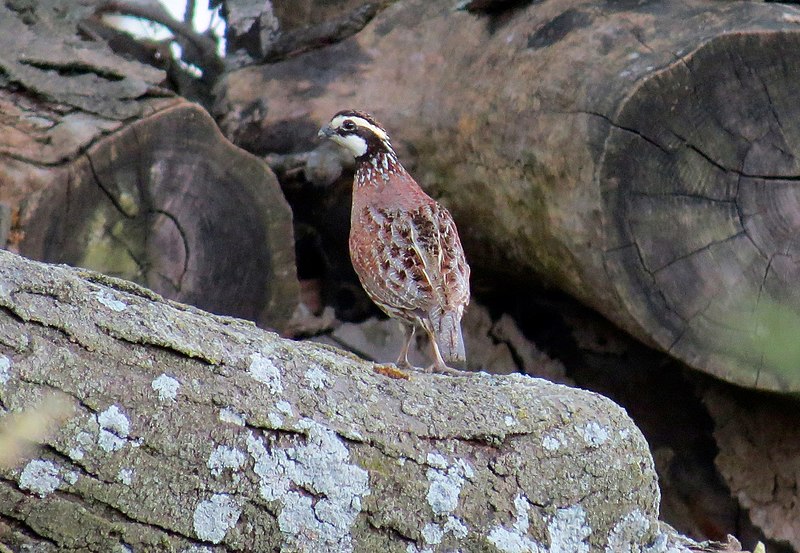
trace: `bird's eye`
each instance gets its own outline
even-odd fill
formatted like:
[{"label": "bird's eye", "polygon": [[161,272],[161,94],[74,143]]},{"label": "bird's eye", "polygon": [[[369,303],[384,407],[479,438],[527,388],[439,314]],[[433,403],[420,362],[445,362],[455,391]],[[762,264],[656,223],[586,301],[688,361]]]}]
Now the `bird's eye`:
[{"label": "bird's eye", "polygon": [[341,126],[343,130],[348,131],[354,131],[356,128],[356,124],[351,120],[345,120],[342,124]]}]

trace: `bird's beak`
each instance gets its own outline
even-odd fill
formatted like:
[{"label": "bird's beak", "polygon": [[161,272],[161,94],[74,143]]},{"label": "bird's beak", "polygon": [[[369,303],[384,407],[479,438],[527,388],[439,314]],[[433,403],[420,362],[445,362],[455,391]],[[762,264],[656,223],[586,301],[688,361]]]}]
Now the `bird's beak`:
[{"label": "bird's beak", "polygon": [[318,137],[321,138],[329,138],[335,134],[333,129],[328,125],[324,125],[319,131],[318,133]]}]

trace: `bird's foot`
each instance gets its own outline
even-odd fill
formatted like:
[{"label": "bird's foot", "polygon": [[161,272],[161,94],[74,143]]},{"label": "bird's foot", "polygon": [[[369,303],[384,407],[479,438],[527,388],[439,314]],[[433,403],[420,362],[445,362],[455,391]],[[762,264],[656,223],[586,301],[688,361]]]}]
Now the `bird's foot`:
[{"label": "bird's foot", "polygon": [[438,364],[434,363],[426,368],[426,372],[460,377],[468,376],[473,373],[468,371],[452,368],[444,364]]},{"label": "bird's foot", "polygon": [[398,362],[394,364],[388,363],[373,363],[373,371],[389,378],[398,379],[409,380],[411,375],[408,373],[412,372],[428,374],[440,374],[458,377],[464,377],[473,374],[469,371],[455,369],[443,364],[432,364],[425,368],[416,367],[407,362],[403,363]]}]

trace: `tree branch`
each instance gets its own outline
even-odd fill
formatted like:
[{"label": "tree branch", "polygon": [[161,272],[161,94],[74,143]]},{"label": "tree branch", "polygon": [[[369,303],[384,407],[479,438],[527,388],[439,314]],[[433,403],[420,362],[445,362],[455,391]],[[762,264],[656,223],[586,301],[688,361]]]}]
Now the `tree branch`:
[{"label": "tree branch", "polygon": [[224,64],[218,55],[216,42],[208,36],[196,32],[190,23],[181,22],[176,20],[163,9],[159,9],[138,3],[124,0],[109,0],[98,6],[97,15],[113,13],[144,19],[162,25],[171,31],[184,48],[183,56],[186,61],[199,67],[203,73],[203,79],[208,82],[214,82],[224,70]]},{"label": "tree branch", "polygon": [[183,21],[186,25],[192,25],[194,19],[196,7],[196,0],[187,0],[184,12],[184,16]]}]

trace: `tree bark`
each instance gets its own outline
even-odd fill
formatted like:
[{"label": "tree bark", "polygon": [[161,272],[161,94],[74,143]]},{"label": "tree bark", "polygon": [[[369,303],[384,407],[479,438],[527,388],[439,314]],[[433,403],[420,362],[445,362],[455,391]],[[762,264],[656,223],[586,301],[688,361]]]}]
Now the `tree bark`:
[{"label": "tree bark", "polygon": [[723,387],[709,386],[703,393],[703,399],[715,423],[714,436],[719,449],[716,464],[732,494],[747,511],[750,518],[770,539],[787,543],[796,551],[800,549],[800,475],[797,469],[800,457],[800,421],[797,398],[755,398],[738,390],[733,390]]},{"label": "tree bark", "polygon": [[0,103],[0,198],[15,221],[7,235],[9,247],[32,258],[81,266],[138,282],[172,299],[188,302],[213,312],[244,317],[273,328],[284,329],[298,302],[291,213],[274,176],[262,161],[227,142],[203,108],[179,98],[160,86],[164,72],[118,57],[105,44],[79,39],[78,22],[91,11],[73,6],[51,12],[44,3],[32,12],[13,10],[9,4],[0,6]]},{"label": "tree bark", "polygon": [[[599,4],[585,1],[539,2],[488,16],[453,10],[451,2],[410,0],[392,3],[354,37],[283,62],[229,73],[219,100],[220,112],[246,113],[255,104],[266,112],[261,135],[247,148],[283,152],[312,147],[315,130],[338,110],[350,107],[370,110],[387,126],[404,161],[421,182],[454,212],[471,263],[480,270],[526,278],[536,275],[567,290],[646,343],[661,348],[698,369],[743,386],[782,391],[800,391],[797,350],[790,339],[800,328],[800,297],[796,292],[800,264],[795,263],[800,165],[800,119],[795,94],[799,84],[800,13],[793,7],[755,2],[678,1]],[[243,136],[232,119],[225,126],[228,136]]]},{"label": "tree bark", "polygon": [[53,390],[65,395],[70,409],[63,423],[31,460],[0,469],[0,540],[15,550],[25,544],[40,546],[42,551],[187,550],[193,546],[214,546],[213,551],[535,551],[628,551],[651,545],[654,551],[688,551],[657,523],[658,487],[647,445],[624,411],[602,396],[527,377],[478,374],[457,378],[415,373],[408,379],[391,379],[374,371],[372,365],[325,346],[283,340],[244,321],[216,316],[166,300],[131,283],[72,268],[42,264],[0,250],[0,405],[6,414],[23,412]]}]

